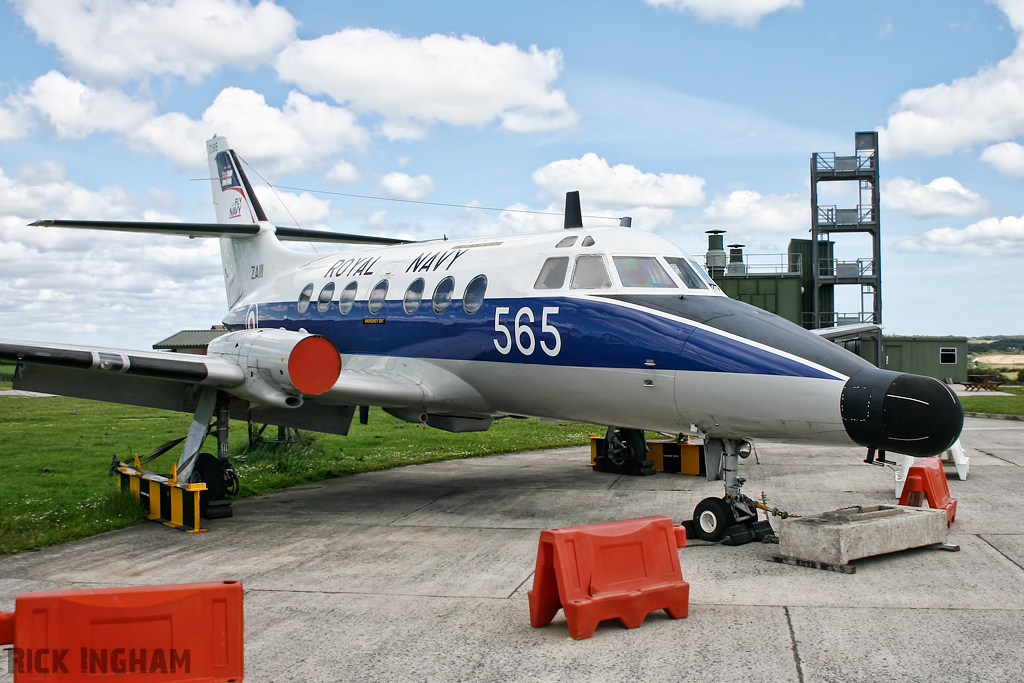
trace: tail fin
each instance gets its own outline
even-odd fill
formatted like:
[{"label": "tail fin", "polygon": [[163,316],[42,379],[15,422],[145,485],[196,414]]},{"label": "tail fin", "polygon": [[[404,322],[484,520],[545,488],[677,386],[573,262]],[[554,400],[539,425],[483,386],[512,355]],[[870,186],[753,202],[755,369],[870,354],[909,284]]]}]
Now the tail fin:
[{"label": "tail fin", "polygon": [[218,224],[259,224],[259,231],[255,236],[239,238],[221,237],[220,246],[228,306],[233,307],[245,296],[268,280],[308,259],[285,248],[279,241],[272,226],[258,201],[235,153],[224,137],[214,136],[207,144],[213,198]]},{"label": "tail fin", "polygon": [[242,170],[237,156],[224,137],[216,135],[206,143],[212,183],[213,199],[216,208],[217,222],[222,223],[255,223],[268,220],[247,178]]}]

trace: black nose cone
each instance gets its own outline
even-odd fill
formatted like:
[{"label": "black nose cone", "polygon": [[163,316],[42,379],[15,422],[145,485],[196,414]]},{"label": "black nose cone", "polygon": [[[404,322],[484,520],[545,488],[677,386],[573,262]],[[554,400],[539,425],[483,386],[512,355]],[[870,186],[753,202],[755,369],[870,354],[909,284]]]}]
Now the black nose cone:
[{"label": "black nose cone", "polygon": [[863,446],[919,457],[936,455],[948,449],[959,437],[963,424],[963,410],[955,394],[943,383],[931,378],[916,375],[869,368],[857,372],[846,382],[841,399],[841,413],[845,429],[852,440]]}]

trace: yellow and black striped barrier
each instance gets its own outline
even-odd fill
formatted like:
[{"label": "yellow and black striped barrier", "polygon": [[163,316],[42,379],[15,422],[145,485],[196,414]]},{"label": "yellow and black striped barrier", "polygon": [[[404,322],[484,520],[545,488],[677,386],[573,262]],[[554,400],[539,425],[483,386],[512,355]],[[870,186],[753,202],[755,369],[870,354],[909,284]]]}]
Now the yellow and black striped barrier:
[{"label": "yellow and black striped barrier", "polygon": [[121,465],[117,467],[119,490],[128,490],[144,506],[148,508],[148,519],[191,533],[206,531],[200,527],[200,496],[207,488],[205,482],[194,483],[178,482],[176,474],[176,464],[172,466],[170,478],[141,469],[136,456],[136,466]]}]

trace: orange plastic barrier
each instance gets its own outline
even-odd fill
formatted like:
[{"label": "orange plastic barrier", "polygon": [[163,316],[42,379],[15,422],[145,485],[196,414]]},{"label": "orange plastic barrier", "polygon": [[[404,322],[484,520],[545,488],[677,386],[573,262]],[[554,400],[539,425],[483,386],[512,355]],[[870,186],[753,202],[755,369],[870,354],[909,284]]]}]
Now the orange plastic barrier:
[{"label": "orange plastic barrier", "polygon": [[944,509],[947,513],[947,526],[951,525],[955,519],[957,500],[951,498],[945,473],[940,458],[936,456],[926,458],[911,466],[908,470],[906,481],[899,501],[899,505],[922,505],[925,495],[930,507],[936,509]]},{"label": "orange plastic barrier", "polygon": [[10,661],[15,683],[32,682],[74,683],[109,679],[122,683],[167,682],[178,681],[232,683],[242,681],[244,674],[242,584],[238,580],[209,583],[24,593],[17,595],[15,613],[0,613],[0,644],[14,643]]},{"label": "orange plastic barrier", "polygon": [[663,609],[674,619],[686,617],[688,613],[689,584],[683,580],[677,550],[686,545],[686,530],[680,525],[674,526],[670,518],[658,516],[639,519],[541,531],[533,589],[528,592],[532,627],[549,625],[559,609],[563,610],[572,638],[583,639],[592,636],[601,620],[617,618],[625,628],[637,628],[651,610]]}]

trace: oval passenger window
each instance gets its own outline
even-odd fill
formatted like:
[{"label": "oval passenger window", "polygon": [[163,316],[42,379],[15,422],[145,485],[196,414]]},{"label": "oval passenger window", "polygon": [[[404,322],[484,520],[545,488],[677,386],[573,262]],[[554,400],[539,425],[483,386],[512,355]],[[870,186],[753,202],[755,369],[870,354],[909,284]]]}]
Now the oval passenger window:
[{"label": "oval passenger window", "polygon": [[432,305],[434,312],[440,314],[446,311],[450,304],[455,285],[454,277],[448,276],[441,280],[435,288],[432,299]]},{"label": "oval passenger window", "polygon": [[368,308],[370,313],[377,313],[382,309],[388,289],[388,280],[380,280],[371,291],[368,301]]},{"label": "oval passenger window", "polygon": [[411,315],[417,311],[420,305],[425,286],[423,278],[418,278],[410,284],[405,293],[403,301],[403,309],[407,314]]},{"label": "oval passenger window", "polygon": [[308,308],[311,300],[314,287],[313,283],[308,283],[300,293],[297,303],[297,310],[300,315],[304,314]]},{"label": "oval passenger window", "polygon": [[487,279],[485,275],[481,274],[473,278],[466,288],[463,298],[463,308],[469,314],[473,314],[480,309],[484,300],[487,284]]},{"label": "oval passenger window", "polygon": [[342,292],[339,298],[339,309],[342,314],[346,315],[352,310],[357,292],[357,288],[358,286],[356,281],[351,281]]},{"label": "oval passenger window", "polygon": [[335,282],[329,282],[324,286],[319,295],[318,300],[318,310],[320,314],[325,314],[329,310],[333,297],[335,289]]}]

